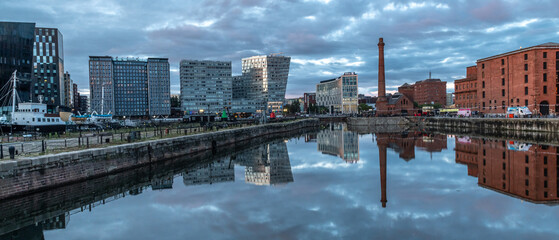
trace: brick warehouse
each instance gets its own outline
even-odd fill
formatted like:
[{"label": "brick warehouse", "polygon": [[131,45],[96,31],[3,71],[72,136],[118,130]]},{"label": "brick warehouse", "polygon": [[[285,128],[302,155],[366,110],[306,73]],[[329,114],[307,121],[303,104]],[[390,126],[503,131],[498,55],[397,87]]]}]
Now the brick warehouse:
[{"label": "brick warehouse", "polygon": [[440,104],[445,107],[446,103],[446,82],[439,79],[434,79],[430,78],[425,80],[415,82],[414,84],[410,85],[406,83],[398,88],[398,92],[404,95],[414,102],[418,103],[419,105],[428,104]]},{"label": "brick warehouse", "polygon": [[[549,115],[556,115],[559,111],[559,94],[557,90],[559,86],[558,76],[559,70],[559,43],[547,43],[501,54],[478,60],[476,66],[477,76],[474,80],[472,76],[455,81],[455,90],[457,107],[475,106],[471,110],[478,110],[483,113],[505,113],[507,107],[527,106],[534,114]],[[477,102],[473,103],[467,97],[473,95]],[[475,90],[470,87],[472,83]]]},{"label": "brick warehouse", "polygon": [[454,85],[455,83],[455,104],[457,108],[465,108],[476,109],[478,108],[477,93],[477,66],[472,66],[467,68],[467,76],[463,79],[455,80]]}]

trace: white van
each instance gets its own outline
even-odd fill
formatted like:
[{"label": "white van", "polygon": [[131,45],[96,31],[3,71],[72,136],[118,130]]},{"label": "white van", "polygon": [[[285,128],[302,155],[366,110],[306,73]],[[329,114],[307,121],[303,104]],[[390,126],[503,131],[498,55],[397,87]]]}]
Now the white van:
[{"label": "white van", "polygon": [[516,118],[520,117],[531,116],[532,114],[532,113],[528,108],[524,106],[525,107],[508,107],[507,110],[507,118]]}]

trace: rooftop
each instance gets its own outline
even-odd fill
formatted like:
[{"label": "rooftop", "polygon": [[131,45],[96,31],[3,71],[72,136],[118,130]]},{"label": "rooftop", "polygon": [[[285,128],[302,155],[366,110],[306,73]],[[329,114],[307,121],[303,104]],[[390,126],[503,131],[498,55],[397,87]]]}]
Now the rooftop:
[{"label": "rooftop", "polygon": [[477,60],[477,62],[481,62],[510,55],[529,51],[537,49],[548,49],[550,48],[555,49],[559,49],[559,43],[551,42],[525,48],[521,48],[521,49],[508,52],[481,59]]}]

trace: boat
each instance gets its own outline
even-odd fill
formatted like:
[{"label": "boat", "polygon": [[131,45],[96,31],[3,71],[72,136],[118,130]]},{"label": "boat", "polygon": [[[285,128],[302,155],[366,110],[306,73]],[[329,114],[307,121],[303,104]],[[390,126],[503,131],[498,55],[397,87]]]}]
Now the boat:
[{"label": "boat", "polygon": [[49,132],[62,132],[66,130],[66,122],[62,120],[60,113],[47,113],[47,104],[42,103],[42,96],[39,96],[39,103],[27,102],[15,104],[19,97],[16,90],[17,82],[17,70],[15,70],[7,84],[11,88],[3,98],[7,98],[11,91],[11,114],[8,116],[3,116],[2,131],[26,131]]}]

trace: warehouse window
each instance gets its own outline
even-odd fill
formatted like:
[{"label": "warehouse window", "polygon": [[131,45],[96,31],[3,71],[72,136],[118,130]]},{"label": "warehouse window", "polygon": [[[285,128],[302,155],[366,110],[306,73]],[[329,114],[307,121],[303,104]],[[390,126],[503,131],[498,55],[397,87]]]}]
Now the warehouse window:
[{"label": "warehouse window", "polygon": [[543,69],[547,69],[547,62],[543,62]]},{"label": "warehouse window", "polygon": [[501,59],[501,65],[504,65],[505,63],[504,59]]},{"label": "warehouse window", "polygon": [[524,60],[528,60],[528,54],[524,54]]},{"label": "warehouse window", "polygon": [[525,75],[524,78],[524,82],[527,83],[528,83],[528,75]]},{"label": "warehouse window", "polygon": [[504,87],[505,83],[505,78],[502,78],[502,84]]},{"label": "warehouse window", "polygon": [[547,94],[547,86],[543,86],[543,94]]},{"label": "warehouse window", "polygon": [[547,52],[543,52],[543,58],[547,58]]},{"label": "warehouse window", "polygon": [[528,87],[524,87],[526,88],[524,89],[525,95],[528,95]]},{"label": "warehouse window", "polygon": [[528,69],[528,64],[525,64],[524,66],[524,70],[527,71]]}]

